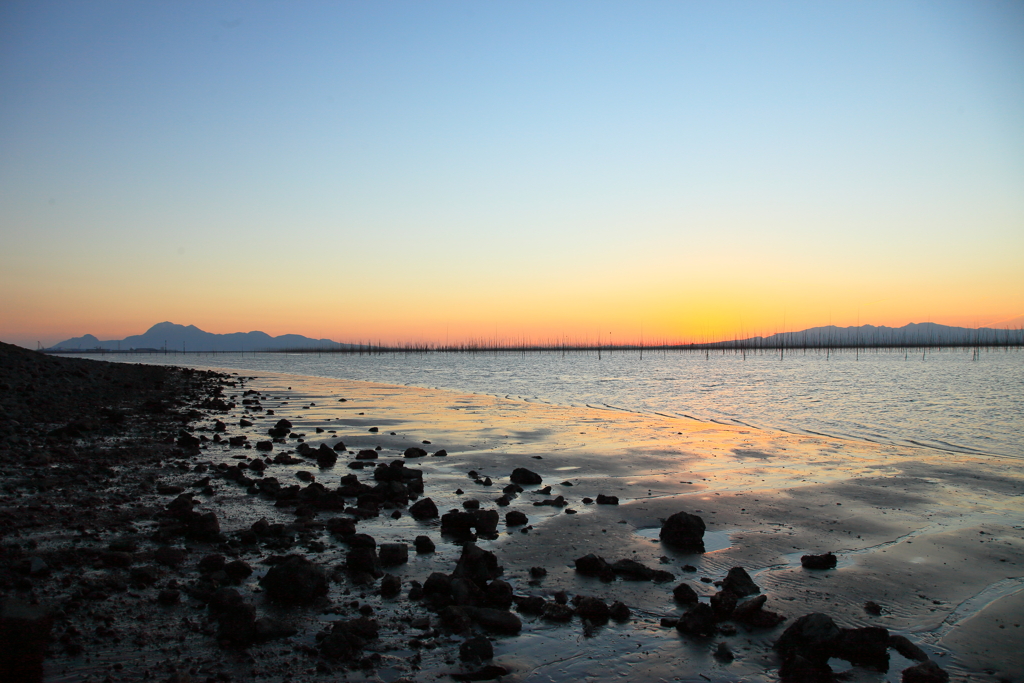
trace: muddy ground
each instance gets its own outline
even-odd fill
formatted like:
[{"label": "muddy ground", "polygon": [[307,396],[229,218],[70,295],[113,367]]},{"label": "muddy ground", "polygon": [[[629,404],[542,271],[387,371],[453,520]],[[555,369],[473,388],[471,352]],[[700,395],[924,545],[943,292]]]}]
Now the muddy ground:
[{"label": "muddy ground", "polygon": [[[899,681],[912,666],[927,680],[1021,680],[1022,577],[1021,475],[1007,463],[602,411],[533,405],[481,396],[281,375],[261,377],[49,357],[5,345],[0,348],[0,590],[13,637],[4,638],[8,667],[27,662],[23,675],[52,681],[403,680],[499,679],[510,681],[608,680],[753,681],[800,680]],[[682,510],[704,521],[704,552],[661,542],[664,521]],[[829,615],[824,641],[792,625],[812,612]],[[805,569],[800,557],[836,552],[835,569]],[[516,468],[530,469],[543,479],[504,492]],[[31,671],[32,645],[42,644],[42,670]],[[439,514],[411,514],[429,497]],[[742,576],[730,569],[743,566],[756,587],[740,588]],[[509,511],[526,514],[526,524],[506,523]],[[576,562],[590,553],[608,561],[607,565]],[[598,495],[617,497],[617,504],[597,504]],[[283,418],[291,425],[269,434]]]}]

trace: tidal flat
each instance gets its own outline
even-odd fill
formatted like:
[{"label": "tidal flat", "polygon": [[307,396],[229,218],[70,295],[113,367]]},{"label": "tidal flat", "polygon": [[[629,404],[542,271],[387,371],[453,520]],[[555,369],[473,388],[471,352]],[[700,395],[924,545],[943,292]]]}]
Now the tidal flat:
[{"label": "tidal flat", "polygon": [[[5,347],[0,509],[4,523],[0,576],[3,599],[50,625],[42,667],[45,681],[224,680],[467,680],[540,681],[595,680],[764,681],[795,680],[898,681],[924,655],[955,680],[1003,681],[1024,679],[1024,502],[1024,480],[1016,460],[756,429],[624,411],[542,404],[476,394],[281,374],[162,370],[160,398],[135,388],[94,400],[85,376],[141,372],[140,366],[43,357]],[[833,648],[806,652],[811,668],[794,668],[793,655],[773,647],[801,616],[827,614],[837,628],[906,638],[919,653],[892,639],[863,657]],[[308,600],[285,598],[266,577],[291,554],[310,560],[327,580]],[[672,547],[659,539],[664,520],[681,511],[697,516],[705,523],[704,553]],[[48,413],[19,412],[25,385],[57,381],[84,389]],[[756,586],[765,603],[736,612],[722,599],[733,567],[742,567]],[[682,583],[715,612],[707,629],[685,629],[695,605],[673,597]],[[408,499],[383,494],[381,464],[398,471]],[[496,511],[498,523],[464,527],[452,510],[474,517],[476,509]],[[578,558],[600,557],[623,571],[581,572]],[[835,569],[805,569],[801,556],[834,553]],[[539,475],[542,482],[504,491],[518,467]],[[463,589],[426,590],[432,574],[462,580]],[[608,619],[581,595],[627,608]],[[411,515],[411,506],[430,498],[438,516]],[[487,638],[492,654],[478,640],[464,660],[459,649],[475,635]],[[526,514],[526,524],[506,525],[509,511]],[[267,433],[283,419],[291,424],[275,440]],[[417,553],[419,536],[428,536],[435,549]],[[30,354],[17,371],[10,355]],[[778,614],[781,620],[753,618],[752,612]]]}]

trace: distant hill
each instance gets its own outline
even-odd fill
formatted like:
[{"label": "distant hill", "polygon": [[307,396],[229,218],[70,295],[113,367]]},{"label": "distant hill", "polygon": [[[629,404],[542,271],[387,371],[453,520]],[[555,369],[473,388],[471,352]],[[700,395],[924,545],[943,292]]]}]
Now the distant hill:
[{"label": "distant hill", "polygon": [[59,342],[47,350],[64,351],[77,350],[90,351],[98,349],[120,351],[147,349],[198,352],[216,351],[221,352],[259,351],[288,349],[351,348],[351,344],[340,344],[328,339],[314,339],[299,335],[290,334],[274,337],[260,331],[217,334],[206,332],[192,325],[186,326],[165,321],[153,326],[143,334],[130,336],[122,340],[110,340],[102,341],[89,334]]},{"label": "distant hill", "polygon": [[702,347],[722,348],[739,347],[764,347],[768,348],[791,347],[891,346],[940,346],[1024,344],[1024,329],[971,328],[955,327],[931,323],[912,323],[898,328],[868,325],[853,327],[824,326],[793,332],[778,333],[765,337],[758,336],[745,339],[694,345]]}]

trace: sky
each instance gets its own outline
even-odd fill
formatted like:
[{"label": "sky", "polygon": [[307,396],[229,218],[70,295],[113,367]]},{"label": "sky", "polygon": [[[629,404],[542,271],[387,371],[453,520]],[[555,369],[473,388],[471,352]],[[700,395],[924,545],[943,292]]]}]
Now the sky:
[{"label": "sky", "polygon": [[166,320],[219,333],[258,330],[348,341],[556,340],[625,342],[722,339],[825,325],[937,323],[968,326],[1024,324],[1024,3],[1016,2],[223,2],[7,2],[0,3],[0,340],[33,347],[88,333],[116,340]]}]

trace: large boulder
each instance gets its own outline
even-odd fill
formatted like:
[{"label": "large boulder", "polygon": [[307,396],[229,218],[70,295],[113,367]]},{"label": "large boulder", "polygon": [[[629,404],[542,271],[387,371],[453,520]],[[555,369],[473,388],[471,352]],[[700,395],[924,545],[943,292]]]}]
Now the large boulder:
[{"label": "large boulder", "polygon": [[823,613],[810,613],[799,618],[789,626],[773,647],[785,657],[794,654],[810,662],[824,663],[831,656],[842,633],[840,629],[829,616]]},{"label": "large boulder", "polygon": [[283,604],[309,604],[328,593],[328,580],[326,572],[320,566],[301,556],[292,555],[270,569],[260,582],[270,599]]},{"label": "large boulder", "polygon": [[501,575],[504,570],[498,565],[496,556],[492,552],[484,550],[471,543],[467,543],[463,548],[462,554],[452,575],[453,578],[464,578],[472,581],[481,588],[485,588],[487,583]]},{"label": "large boulder", "polygon": [[413,504],[409,509],[410,514],[417,520],[433,519],[438,517],[438,510],[431,498],[425,498]]},{"label": "large boulder", "polygon": [[732,567],[723,582],[722,587],[723,591],[728,591],[739,597],[744,597],[760,593],[760,589],[753,581],[743,567]]},{"label": "large boulder", "polygon": [[678,512],[669,517],[662,526],[659,536],[662,542],[677,549],[692,552],[704,552],[703,536],[706,529],[703,519],[698,516],[683,512]]},{"label": "large boulder", "polygon": [[542,478],[540,475],[525,468],[515,468],[510,476],[510,479],[513,483],[523,485],[538,485],[542,483]]}]

